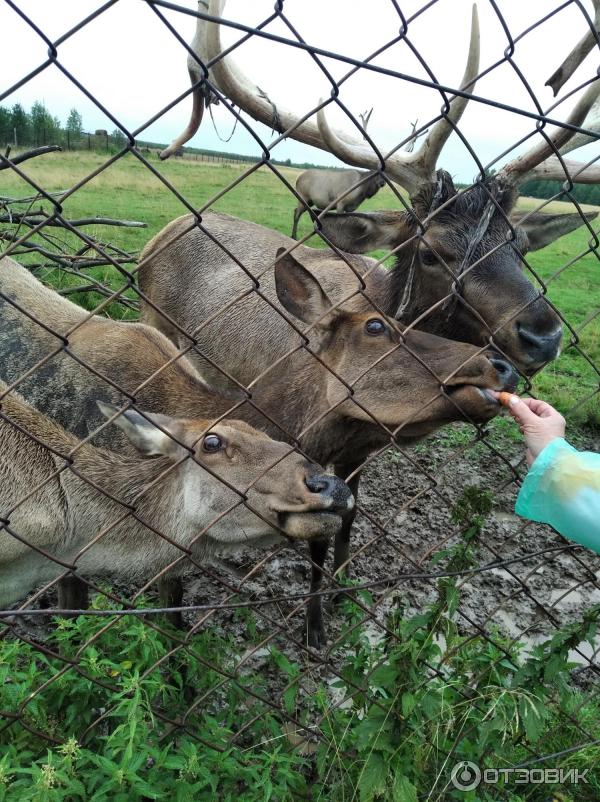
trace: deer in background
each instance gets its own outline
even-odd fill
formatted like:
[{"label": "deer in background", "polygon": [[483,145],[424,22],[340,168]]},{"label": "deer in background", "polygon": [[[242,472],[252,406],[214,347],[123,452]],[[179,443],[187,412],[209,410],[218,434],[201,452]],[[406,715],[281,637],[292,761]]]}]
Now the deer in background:
[{"label": "deer in background", "polygon": [[294,212],[293,225],[291,236],[296,239],[298,223],[303,213],[313,206],[319,209],[334,206],[339,213],[352,212],[365,200],[374,196],[386,183],[382,175],[378,172],[367,172],[356,170],[339,170],[309,169],[301,174],[296,181],[296,190],[301,197]]},{"label": "deer in background", "polygon": [[137,451],[137,456],[125,456],[82,442],[7,390],[7,385],[0,381],[0,608],[5,608],[28,594],[35,587],[58,580],[72,566],[80,576],[102,575],[136,583],[172,565],[183,572],[182,553],[203,561],[214,551],[234,551],[277,540],[281,531],[296,541],[333,534],[353,501],[348,487],[334,477],[322,475],[320,469],[281,442],[276,442],[239,421],[179,420],[99,403],[100,412],[119,427]]}]

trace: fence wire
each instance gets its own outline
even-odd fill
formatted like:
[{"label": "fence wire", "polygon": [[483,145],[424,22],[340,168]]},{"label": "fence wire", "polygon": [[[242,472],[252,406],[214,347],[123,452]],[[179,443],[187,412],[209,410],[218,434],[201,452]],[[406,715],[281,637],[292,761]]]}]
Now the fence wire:
[{"label": "fence wire", "polygon": [[[507,38],[503,57],[457,87],[447,75],[436,77],[410,36],[422,17],[435,15],[435,1],[408,17],[396,1],[397,28],[375,53],[362,60],[305,42],[283,1],[256,27],[247,27],[200,1],[197,11],[162,0],[139,2],[192,59],[192,86],[132,131],[103,104],[60,56],[63,46],[96,26],[116,2],[100,6],[54,42],[16,2],[5,0],[4,18],[19,18],[47,48],[47,58],[0,92],[0,104],[11,104],[48,69],[57,70],[120,131],[83,135],[81,150],[102,139],[90,172],[50,186],[41,165],[66,157],[48,140],[29,151],[9,146],[0,158],[0,182],[23,188],[0,196],[0,437],[1,638],[0,740],[8,745],[27,732],[32,754],[111,742],[126,707],[142,702],[156,743],[181,755],[180,776],[196,778],[186,739],[239,767],[242,799],[259,752],[290,754],[316,798],[339,798],[361,743],[370,745],[359,798],[412,799],[409,784],[389,793],[383,763],[417,740],[413,710],[420,710],[421,734],[437,758],[416,750],[415,759],[434,773],[416,789],[422,799],[462,798],[450,770],[471,754],[482,767],[567,769],[599,744],[597,615],[600,609],[599,556],[511,513],[526,468],[522,449],[478,387],[546,393],[559,387],[567,421],[587,421],[576,444],[597,449],[599,370],[593,350],[598,338],[598,296],[591,278],[587,306],[570,315],[562,286],[598,256],[597,222],[574,195],[579,169],[595,175],[597,157],[574,169],[555,133],[596,138],[593,114],[571,117],[560,103],[585,96],[598,79],[582,68],[574,74],[578,85],[547,110],[526,76],[528,36],[567,10],[580,14],[580,29],[565,31],[565,49],[596,25],[581,2],[559,3],[526,31],[511,31],[498,5],[489,3]],[[229,159],[199,205],[143,135],[150,124],[191,99],[220,104],[263,154],[246,164]],[[243,103],[219,70],[248,39],[301,50],[331,83],[331,96],[294,120],[264,91]],[[442,109],[385,152],[344,100],[344,84],[359,71],[439,91]],[[277,147],[285,139],[310,140],[368,171],[316,204],[295,182],[300,171],[277,162]],[[102,177],[133,166],[152,176],[188,215],[173,222],[161,211],[159,225],[144,220],[144,203],[116,203],[110,217],[95,206],[93,191]],[[482,162],[454,112],[465,99],[483,114],[493,106],[528,120],[530,133],[488,164]],[[450,175],[416,166],[402,185],[406,158],[433,146],[441,125],[458,135],[478,169],[473,185],[455,187]],[[533,245],[539,215],[551,201],[566,201],[582,236],[561,247],[556,267],[541,270],[524,246],[523,229]],[[554,159],[548,178],[563,176],[554,197],[515,213],[516,181],[503,169],[514,147],[547,149],[527,173]],[[286,200],[305,214],[299,240],[210,211],[246,194],[268,209]],[[217,55],[195,52],[173,22],[179,15],[208,29],[231,28],[242,37]],[[528,109],[488,96],[474,84],[500,69],[512,69],[532,101]],[[395,210],[368,216],[344,202],[375,175]],[[377,57],[399,45],[410,49],[422,69],[414,76],[382,67]],[[510,763],[495,764],[500,709],[513,742]],[[357,143],[326,131],[332,105],[342,111]],[[509,781],[486,785],[484,799],[520,799]],[[179,164],[201,183],[205,167],[186,148]],[[84,714],[72,715],[70,691],[85,687]],[[264,798],[314,798],[299,786]],[[85,197],[85,214],[75,219],[69,211],[73,196]],[[273,127],[269,142],[255,128],[256,119]],[[205,113],[195,143],[211,124]],[[361,725],[355,741],[338,738]],[[130,799],[146,798],[130,781]],[[333,534],[352,525],[349,541]],[[230,798],[217,786],[211,798]],[[571,383],[560,386],[562,365]],[[143,770],[161,768],[157,756]]]}]

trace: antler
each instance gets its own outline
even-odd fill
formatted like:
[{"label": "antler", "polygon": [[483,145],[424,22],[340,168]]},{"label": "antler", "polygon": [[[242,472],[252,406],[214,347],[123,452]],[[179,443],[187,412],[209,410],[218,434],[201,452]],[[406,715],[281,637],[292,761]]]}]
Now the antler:
[{"label": "antler", "polygon": [[[211,67],[211,80],[220,92],[256,120],[280,132],[289,131],[289,136],[306,144],[325,149],[316,125],[309,121],[299,124],[297,115],[275,104],[261,88],[249,81],[232,61],[230,57],[221,57],[222,49],[220,34],[220,27],[218,23],[208,22],[206,34],[206,57],[208,61],[216,61]],[[210,16],[222,17],[226,0],[210,0],[209,11]]]},{"label": "antler", "polygon": [[600,0],[592,0],[595,12],[594,25],[594,30],[590,29],[574,48],[563,62],[546,83],[546,85],[551,87],[555,96],[591,51],[598,40],[598,33],[600,30]]},{"label": "antler", "polygon": [[[589,168],[575,162],[565,162],[571,176],[566,175],[560,160],[554,155],[558,150],[566,152],[567,146],[574,137],[575,132],[568,128],[561,127],[556,129],[543,141],[525,153],[517,157],[502,167],[497,174],[506,184],[516,186],[531,177],[564,180],[568,177],[578,183],[596,183],[599,169],[596,165]],[[581,126],[600,94],[600,80],[596,79],[586,90],[567,119],[566,123],[573,126]]]},{"label": "antler", "polygon": [[[434,180],[437,160],[448,138],[461,117],[468,102],[468,97],[455,96],[449,100],[449,112],[432,127],[420,148],[414,153],[395,153],[385,158],[385,170],[388,175],[406,188],[411,196],[426,182]],[[355,166],[375,169],[379,168],[379,159],[370,147],[356,141],[350,141],[331,129],[326,119],[323,107],[317,113],[318,128],[328,149],[341,160]],[[468,59],[460,89],[473,88],[478,74],[479,66],[479,26],[477,8],[474,4],[472,11],[471,35]]]},{"label": "antler", "polygon": [[[191,117],[184,131],[165,149],[160,154],[160,159],[165,160],[175,153],[196,134],[202,121],[205,106],[218,103],[216,96],[205,86],[197,86],[193,92],[193,103]],[[205,55],[206,21],[198,16],[196,24],[195,34],[191,44],[191,48],[201,62],[205,63]],[[188,53],[187,65],[192,84],[198,83],[202,77],[202,71],[199,63],[192,55]],[[198,0],[198,11],[208,10],[208,3],[204,0]]]},{"label": "antler", "polygon": [[568,143],[561,148],[561,153],[566,153],[577,149],[592,142],[597,142],[600,134],[600,97],[592,106],[586,118],[582,127],[596,133],[597,136],[580,133],[576,133]]},{"label": "antler", "polygon": [[[211,81],[220,92],[256,120],[296,140],[334,154],[342,161],[353,166],[377,170],[381,167],[379,158],[367,142],[351,138],[346,134],[331,128],[326,118],[323,103],[317,114],[317,126],[310,120],[300,122],[299,115],[274,103],[261,88],[249,81],[228,55],[223,57],[219,23],[207,22],[205,42],[205,61],[211,63]],[[505,165],[498,173],[506,183],[516,185],[530,177],[564,180],[568,178],[579,183],[600,183],[600,166],[588,166],[570,161],[562,162],[554,155],[557,150],[565,153],[595,139],[588,135],[576,134],[568,129],[560,128],[550,136],[550,144],[546,141]],[[449,100],[449,112],[433,125],[420,148],[414,153],[395,152],[385,157],[385,171],[388,176],[406,188],[412,197],[424,183],[434,180],[437,161],[450,134],[461,118],[468,102],[469,97],[455,96]],[[594,105],[600,93],[600,81],[595,81],[587,90],[567,120],[570,125],[581,126],[592,107],[596,116],[585,122],[588,130],[600,130],[600,100]],[[477,79],[479,67],[479,26],[477,8],[473,5],[469,54],[461,85],[461,90],[472,90]],[[226,0],[209,0],[209,15],[222,18]],[[600,0],[593,0],[596,8],[600,8]]]},{"label": "antler", "polygon": [[[380,167],[379,159],[370,146],[343,133],[331,129],[321,108],[317,116],[318,126],[310,121],[300,122],[297,115],[273,103],[260,88],[248,81],[228,57],[218,59],[222,52],[219,25],[211,22],[207,27],[207,60],[219,59],[211,67],[212,78],[221,92],[253,118],[281,132],[286,132],[294,139],[332,153],[345,162],[354,166],[376,169]],[[385,159],[385,170],[388,175],[406,188],[412,194],[417,191],[423,182],[434,179],[436,162],[446,141],[465,110],[469,98],[456,96],[451,99],[449,113],[434,125],[420,149],[414,153],[395,153]],[[479,27],[477,9],[474,4],[472,14],[471,37],[467,64],[460,89],[472,89],[478,74],[479,66]],[[213,16],[221,16],[226,0],[210,0],[209,13]]]}]

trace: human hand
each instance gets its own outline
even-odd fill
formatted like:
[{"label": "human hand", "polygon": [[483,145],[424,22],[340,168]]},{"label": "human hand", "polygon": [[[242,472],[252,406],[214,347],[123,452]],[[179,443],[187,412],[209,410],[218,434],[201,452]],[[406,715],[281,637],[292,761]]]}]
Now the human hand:
[{"label": "human hand", "polygon": [[516,420],[525,439],[527,464],[530,466],[542,450],[554,439],[564,437],[566,422],[562,415],[555,410],[551,405],[544,401],[531,398],[521,398],[515,395],[504,393],[493,393],[507,408],[509,413]]}]

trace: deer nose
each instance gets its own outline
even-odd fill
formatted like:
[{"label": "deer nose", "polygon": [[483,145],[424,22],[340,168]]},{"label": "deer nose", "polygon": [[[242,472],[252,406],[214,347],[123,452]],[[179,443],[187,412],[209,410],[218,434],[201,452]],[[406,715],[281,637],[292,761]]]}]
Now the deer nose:
[{"label": "deer nose", "polygon": [[317,474],[305,477],[305,484],[310,492],[330,500],[329,510],[345,512],[351,509],[354,505],[354,499],[349,487],[344,481],[333,475],[325,474]]},{"label": "deer nose", "polygon": [[511,391],[515,389],[518,383],[519,375],[510,362],[504,358],[494,353],[493,355],[489,356],[489,360],[496,370],[503,388]]},{"label": "deer nose", "polygon": [[558,355],[560,343],[562,338],[562,328],[560,327],[554,331],[548,334],[542,335],[528,329],[521,324],[517,322],[517,330],[520,338],[526,347],[528,357],[535,363],[544,363],[553,359]]}]

